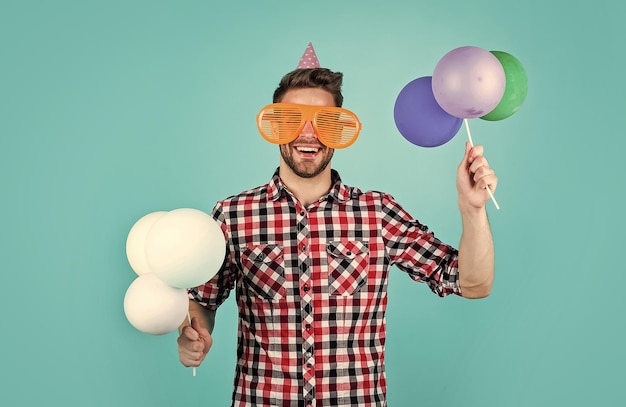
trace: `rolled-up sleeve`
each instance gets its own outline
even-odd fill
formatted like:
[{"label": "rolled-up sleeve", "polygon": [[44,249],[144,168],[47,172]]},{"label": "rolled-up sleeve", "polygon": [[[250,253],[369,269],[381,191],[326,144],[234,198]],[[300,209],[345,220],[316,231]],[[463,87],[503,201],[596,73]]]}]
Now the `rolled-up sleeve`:
[{"label": "rolled-up sleeve", "polygon": [[413,280],[426,283],[433,292],[441,297],[451,294],[461,295],[458,273],[458,250],[453,247],[442,242],[424,225],[407,213],[390,195],[384,194],[382,198],[382,234],[385,242],[387,254],[391,263],[407,273]]}]

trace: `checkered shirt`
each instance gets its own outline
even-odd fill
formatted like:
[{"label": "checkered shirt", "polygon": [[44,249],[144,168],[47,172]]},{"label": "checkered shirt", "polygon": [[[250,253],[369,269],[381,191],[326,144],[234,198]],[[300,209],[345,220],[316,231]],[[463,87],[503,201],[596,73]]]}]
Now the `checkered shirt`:
[{"label": "checkered shirt", "polygon": [[390,195],[378,192],[365,192],[345,185],[333,169],[333,186],[327,195],[305,208],[282,183],[277,170],[269,183],[217,203],[212,213],[227,238],[226,260],[219,273],[208,283],[190,290],[190,297],[209,309],[216,310],[234,288],[239,314],[237,359],[232,406],[384,406],[386,402],[386,383],[384,361],[388,275],[391,266],[395,265],[416,281],[424,282],[438,295],[461,294],[458,279],[458,251],[440,241],[426,228],[399,206]]}]

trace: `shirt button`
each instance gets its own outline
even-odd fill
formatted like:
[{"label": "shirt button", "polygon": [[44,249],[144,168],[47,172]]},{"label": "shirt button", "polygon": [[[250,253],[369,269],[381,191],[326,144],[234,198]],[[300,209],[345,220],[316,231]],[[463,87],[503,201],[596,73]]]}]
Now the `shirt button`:
[{"label": "shirt button", "polygon": [[306,250],[306,245],[302,245],[301,250],[303,252],[307,251]]},{"label": "shirt button", "polygon": [[303,287],[303,291],[306,292],[310,291],[309,290],[309,286],[307,285],[306,285]]},{"label": "shirt button", "polygon": [[306,324],[305,326],[307,330],[310,330],[311,326],[311,324]]},{"label": "shirt button", "polygon": [[306,367],[307,365],[307,368],[311,368],[312,366],[312,364],[311,363],[307,363]]},{"label": "shirt button", "polygon": [[304,210],[303,212],[302,210],[300,213],[300,216],[304,216],[305,214]]}]

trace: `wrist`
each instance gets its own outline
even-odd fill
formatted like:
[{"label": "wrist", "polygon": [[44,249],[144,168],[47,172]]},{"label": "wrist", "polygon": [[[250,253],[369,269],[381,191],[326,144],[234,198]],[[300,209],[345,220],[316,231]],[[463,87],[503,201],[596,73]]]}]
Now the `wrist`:
[{"label": "wrist", "polygon": [[485,213],[485,205],[477,206],[471,202],[467,200],[461,199],[459,196],[458,203],[459,210],[462,216],[478,216]]},{"label": "wrist", "polygon": [[479,225],[488,222],[487,214],[485,206],[477,207],[468,203],[464,203],[459,200],[459,211],[464,225]]}]

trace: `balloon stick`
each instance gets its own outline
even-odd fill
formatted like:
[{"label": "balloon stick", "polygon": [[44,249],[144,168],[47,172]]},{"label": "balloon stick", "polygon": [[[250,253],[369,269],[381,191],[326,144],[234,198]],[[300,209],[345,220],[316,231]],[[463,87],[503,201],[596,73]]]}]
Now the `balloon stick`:
[{"label": "balloon stick", "polygon": [[[471,134],[468,122],[468,121],[465,117],[464,122],[465,126],[468,137],[471,147],[475,146],[474,145]],[[489,186],[487,184],[486,188],[497,210],[501,209],[500,208]]]},{"label": "balloon stick", "polygon": [[[187,316],[189,324],[191,325],[191,319],[189,311],[188,310]],[[196,367],[193,367],[193,371],[192,374],[195,378],[196,374]]]}]

